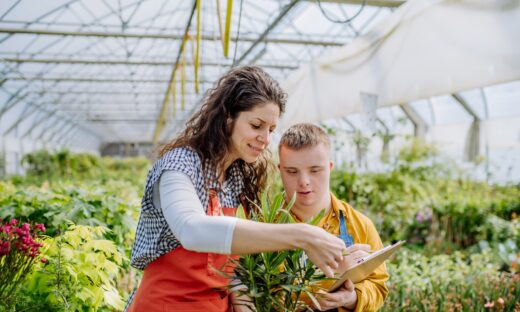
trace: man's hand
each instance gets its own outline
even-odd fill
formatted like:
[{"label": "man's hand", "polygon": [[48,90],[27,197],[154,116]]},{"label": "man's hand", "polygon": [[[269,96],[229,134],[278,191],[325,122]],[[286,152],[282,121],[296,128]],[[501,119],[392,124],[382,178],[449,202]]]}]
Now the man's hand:
[{"label": "man's hand", "polygon": [[318,302],[320,306],[318,307],[313,307],[320,311],[324,311],[340,307],[343,307],[349,309],[354,309],[357,304],[357,294],[353,282],[350,280],[346,280],[342,287],[336,291],[332,293],[328,293],[323,291],[318,292],[317,297]]}]

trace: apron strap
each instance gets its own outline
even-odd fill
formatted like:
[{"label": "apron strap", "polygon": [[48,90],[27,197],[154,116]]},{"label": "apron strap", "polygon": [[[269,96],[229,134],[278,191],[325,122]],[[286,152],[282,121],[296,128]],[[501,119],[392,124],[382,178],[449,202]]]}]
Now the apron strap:
[{"label": "apron strap", "polygon": [[347,247],[348,247],[354,244],[353,238],[352,237],[348,232],[344,215],[342,211],[340,211],[340,237],[344,242],[346,246]]}]

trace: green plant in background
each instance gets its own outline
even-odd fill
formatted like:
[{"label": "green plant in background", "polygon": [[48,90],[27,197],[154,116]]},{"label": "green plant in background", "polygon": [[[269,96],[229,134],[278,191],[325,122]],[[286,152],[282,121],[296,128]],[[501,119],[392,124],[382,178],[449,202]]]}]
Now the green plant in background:
[{"label": "green plant in background", "polygon": [[[245,287],[237,292],[241,295],[245,295],[251,299],[250,304],[254,306],[257,311],[301,311],[307,308],[307,304],[302,299],[303,294],[312,300],[316,301],[311,290],[316,283],[325,279],[323,274],[318,273],[314,265],[309,261],[302,261],[303,250],[287,250],[276,252],[266,252],[257,254],[241,256],[238,261],[232,261],[236,266],[233,278]],[[250,220],[269,223],[291,223],[295,222],[289,211],[295,201],[295,197],[286,206],[283,193],[277,194],[270,203],[265,192],[258,208],[252,209],[249,216]],[[323,211],[309,223],[316,225],[323,215]],[[238,216],[244,218],[243,208],[239,208]]]},{"label": "green plant in background", "polygon": [[356,162],[359,168],[363,165],[366,167],[366,156],[371,139],[370,137],[364,135],[361,131],[356,129],[354,132],[352,139],[352,143],[355,145],[356,149]]},{"label": "green plant in background", "polygon": [[[129,250],[134,233],[140,207],[139,200],[135,191],[128,183],[115,181],[104,185],[88,184],[58,184],[53,188],[44,187],[40,188],[34,187],[27,187],[23,190],[18,190],[11,183],[0,182],[0,218],[11,218],[15,217],[23,221],[30,221],[47,224],[47,235],[52,236],[67,229],[67,221],[71,221],[77,224],[93,226],[103,226],[110,230],[107,237],[115,242],[117,246],[124,247]],[[125,197],[114,195],[118,193]]]},{"label": "green plant in background", "polygon": [[121,265],[127,259],[117,249],[113,242],[103,238],[106,231],[103,227],[94,227],[69,224],[69,228],[64,233],[53,238],[49,238],[44,241],[48,246],[43,255],[48,259],[47,263],[42,263],[28,278],[20,295],[23,299],[18,302],[17,310],[29,309],[34,310],[38,308],[48,311],[79,311],[120,310],[124,309],[124,303],[117,290],[115,282],[116,278],[121,272]]},{"label": "green plant in background", "polygon": [[17,176],[11,178],[12,182],[18,185],[30,185],[46,183],[52,184],[56,182],[73,180],[78,181],[96,181],[102,183],[113,180],[128,181],[141,192],[142,184],[145,178],[150,165],[150,161],[144,158],[118,159],[114,159],[110,157],[105,157],[101,158],[90,154],[73,154],[66,150],[60,151],[54,153],[44,150],[26,154],[22,159],[22,164],[26,169],[26,173],[25,177]]},{"label": "green plant in background", "polygon": [[[472,180],[452,162],[440,157],[436,147],[413,140],[395,158],[389,158],[388,171],[381,173],[359,173],[353,168],[334,169],[332,173],[331,190],[340,198],[346,200],[373,220],[385,242],[404,238],[409,241],[411,258],[400,257],[391,265],[390,296],[384,309],[390,311],[399,310],[426,311],[501,309],[507,311],[520,310],[510,303],[517,297],[520,257],[520,185],[492,185]],[[41,153],[39,160],[32,160],[38,170],[29,170],[27,177],[13,177],[0,183],[0,219],[16,218],[20,221],[44,223],[48,228],[46,234],[56,239],[68,231],[68,219],[79,225],[91,227],[101,226],[108,229],[103,238],[113,242],[121,255],[129,256],[142,194],[142,185],[150,163],[144,159],[122,160],[88,155],[84,157],[64,152],[59,155]],[[268,302],[282,311],[300,305],[291,291],[300,292],[299,299],[305,297],[310,288],[301,286],[294,276],[307,270],[292,255],[284,254],[276,257],[271,252],[270,256],[254,255],[250,258],[242,258],[244,268],[258,278],[252,298],[257,298],[259,311],[267,310],[259,302]],[[49,282],[45,291],[54,296],[24,291],[29,288],[24,285],[15,292],[20,299],[15,306],[16,310],[39,309],[43,311],[65,310],[64,301],[50,301],[58,295],[57,284]],[[127,260],[120,263],[114,285],[124,298],[138,281],[138,274],[130,269]],[[282,188],[279,177],[269,191],[274,199],[270,206],[265,196],[258,218],[265,212],[275,213],[276,207],[287,210],[278,204],[277,194]],[[78,279],[74,289],[89,289],[93,286],[89,279]],[[484,272],[481,281],[473,277],[477,271],[467,271],[473,263]],[[68,272],[57,270],[56,264],[49,259],[49,270],[68,276]],[[97,310],[115,310],[113,306],[103,302]],[[429,287],[414,292],[415,286],[429,283]],[[486,272],[485,261],[493,269]],[[37,263],[41,271],[47,266]],[[444,305],[437,304],[444,299],[448,302]],[[277,261],[283,264],[278,272]],[[78,303],[79,310],[88,310]],[[477,260],[485,254],[486,261]],[[77,298],[66,301],[80,302]],[[271,273],[265,273],[267,268],[271,268]],[[273,287],[278,283],[285,287]],[[482,288],[488,284],[491,290]],[[279,210],[280,216],[287,213]],[[34,272],[31,277],[40,273]]]},{"label": "green plant in background", "polygon": [[497,242],[511,239],[520,245],[520,237],[516,217],[520,212],[520,188],[516,186],[494,186],[483,183],[455,177],[455,171],[451,162],[439,158],[437,148],[414,140],[411,144],[402,149],[394,162],[393,169],[388,172],[359,174],[354,171],[342,170],[333,170],[331,177],[331,189],[338,197],[346,200],[356,208],[370,216],[378,228],[383,239],[387,241],[405,239],[418,246],[430,248],[437,252],[451,252],[457,249],[470,247],[482,240]]},{"label": "green plant in background", "polygon": [[[69,220],[79,225],[94,226],[101,226],[109,230],[103,235],[107,239],[113,241],[118,252],[129,258],[140,206],[137,191],[127,181],[110,181],[101,186],[98,182],[88,183],[84,182],[73,184],[69,182],[56,184],[55,188],[30,186],[21,190],[11,183],[7,182],[0,182],[0,217],[5,219],[14,215],[21,221],[33,220],[40,223],[48,224],[47,235],[54,237],[68,230]],[[116,278],[116,286],[125,297],[138,282],[139,273],[131,269],[128,262],[123,262],[122,267]]]},{"label": "green plant in background", "polygon": [[431,257],[427,257],[418,253],[404,249],[398,254],[397,261],[388,264],[390,279],[387,283],[389,287],[389,294],[382,311],[395,311],[399,310],[414,311],[482,311],[494,304],[503,311],[516,311],[520,306],[518,299],[520,295],[520,275],[500,272],[497,264],[493,263],[491,255],[487,252],[466,256],[459,252],[449,255],[438,255]]}]

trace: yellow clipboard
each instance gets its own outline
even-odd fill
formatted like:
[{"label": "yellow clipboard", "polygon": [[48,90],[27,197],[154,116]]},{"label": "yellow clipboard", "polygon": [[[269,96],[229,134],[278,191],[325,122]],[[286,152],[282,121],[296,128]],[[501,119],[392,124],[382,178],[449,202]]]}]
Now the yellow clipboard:
[{"label": "yellow clipboard", "polygon": [[328,292],[332,292],[342,286],[344,282],[348,279],[352,280],[353,283],[357,283],[365,279],[376,269],[382,264],[398,250],[406,241],[398,241],[397,243],[384,247],[370,254],[363,258],[354,266],[350,268],[343,273],[338,278],[333,285],[329,287]]}]

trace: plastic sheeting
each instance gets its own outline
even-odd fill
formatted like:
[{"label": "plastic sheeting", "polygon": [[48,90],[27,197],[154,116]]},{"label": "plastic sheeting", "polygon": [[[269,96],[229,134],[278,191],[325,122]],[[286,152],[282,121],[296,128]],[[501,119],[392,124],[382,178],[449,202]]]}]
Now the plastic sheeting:
[{"label": "plastic sheeting", "polygon": [[375,94],[378,98],[378,107],[405,103],[424,98],[463,91],[520,79],[520,0],[491,0],[455,1],[411,0],[399,8],[372,30],[343,47],[335,49],[293,73],[282,85],[289,94],[287,109],[282,121],[282,129],[297,122],[314,122],[343,116],[362,111],[361,93]]}]

